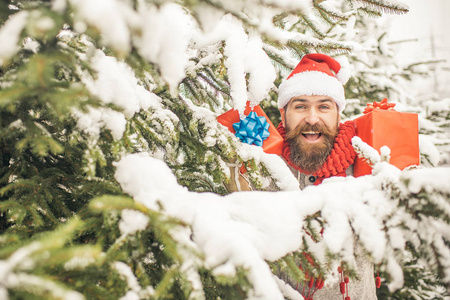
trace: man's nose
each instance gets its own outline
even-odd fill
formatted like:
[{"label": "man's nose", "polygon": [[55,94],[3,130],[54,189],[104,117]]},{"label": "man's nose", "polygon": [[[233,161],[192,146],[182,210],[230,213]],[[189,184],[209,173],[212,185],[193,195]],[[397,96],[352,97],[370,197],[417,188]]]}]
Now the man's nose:
[{"label": "man's nose", "polygon": [[315,109],[311,109],[306,117],[305,121],[309,124],[312,125],[313,125],[319,122],[319,119],[317,111]]}]

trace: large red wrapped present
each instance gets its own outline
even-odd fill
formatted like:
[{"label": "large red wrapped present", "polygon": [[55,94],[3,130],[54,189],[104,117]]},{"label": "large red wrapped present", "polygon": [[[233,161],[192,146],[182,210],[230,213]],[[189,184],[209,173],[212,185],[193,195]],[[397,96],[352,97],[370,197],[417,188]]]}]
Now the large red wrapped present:
[{"label": "large red wrapped present", "polygon": [[[268,153],[281,155],[282,151],[283,139],[275,127],[259,105],[255,106],[252,110],[248,101],[244,113],[247,118],[241,121],[238,111],[234,109],[230,110],[223,114],[217,117],[218,122],[227,127],[230,131],[238,136],[241,140],[250,144],[262,145],[264,152]],[[255,134],[255,131],[259,126],[261,134]],[[256,113],[256,115],[252,113]]]},{"label": "large red wrapped present", "polygon": [[[366,114],[354,120],[356,129],[356,135],[360,137],[363,141],[375,149],[379,152],[382,146],[387,146],[391,150],[389,163],[400,169],[413,165],[419,165],[420,159],[419,149],[418,120],[418,115],[413,113],[404,113],[393,110],[374,109]],[[371,174],[372,169],[367,162],[360,158],[357,158],[354,165],[354,177]]]}]

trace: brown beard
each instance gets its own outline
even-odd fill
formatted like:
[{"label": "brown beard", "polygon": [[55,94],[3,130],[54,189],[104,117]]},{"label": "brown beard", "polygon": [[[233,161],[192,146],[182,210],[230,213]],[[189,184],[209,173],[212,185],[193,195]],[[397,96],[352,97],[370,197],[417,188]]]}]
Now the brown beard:
[{"label": "brown beard", "polygon": [[[290,161],[304,171],[309,173],[313,173],[322,167],[332,150],[335,138],[338,132],[337,126],[334,128],[330,128],[324,125],[319,124],[311,125],[306,123],[297,125],[294,129],[291,130],[287,128],[286,139],[290,146]],[[310,144],[304,142],[302,138],[302,132],[306,132],[309,131],[320,132],[325,140],[321,143]]]}]

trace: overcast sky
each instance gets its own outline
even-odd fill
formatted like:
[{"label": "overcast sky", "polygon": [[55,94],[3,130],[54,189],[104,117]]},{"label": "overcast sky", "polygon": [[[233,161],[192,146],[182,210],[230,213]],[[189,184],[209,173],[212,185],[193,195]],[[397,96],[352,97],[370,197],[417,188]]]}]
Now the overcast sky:
[{"label": "overcast sky", "polygon": [[403,40],[416,38],[418,42],[410,42],[402,44],[399,48],[399,52],[398,59],[403,63],[432,60],[435,59],[445,60],[447,61],[437,66],[438,70],[437,83],[437,93],[441,96],[450,97],[450,19],[448,16],[450,13],[450,0],[400,0],[410,7],[410,12],[404,15],[390,17],[392,26],[390,34],[392,40]]}]

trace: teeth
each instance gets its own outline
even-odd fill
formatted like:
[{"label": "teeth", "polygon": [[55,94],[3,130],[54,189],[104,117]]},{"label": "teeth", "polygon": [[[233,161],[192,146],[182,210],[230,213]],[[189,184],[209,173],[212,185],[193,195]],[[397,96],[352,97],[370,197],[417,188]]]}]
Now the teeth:
[{"label": "teeth", "polygon": [[311,131],[307,132],[302,132],[302,134],[319,134],[319,132],[316,132]]}]

